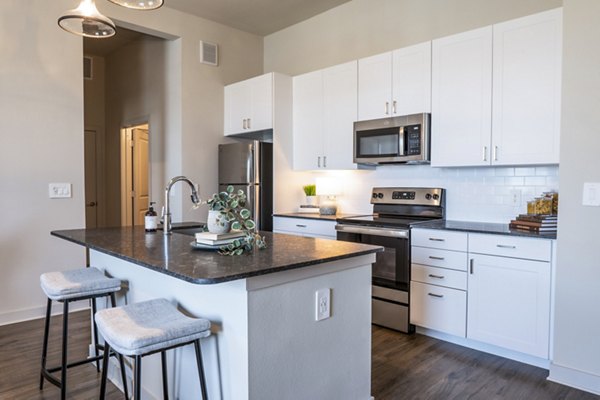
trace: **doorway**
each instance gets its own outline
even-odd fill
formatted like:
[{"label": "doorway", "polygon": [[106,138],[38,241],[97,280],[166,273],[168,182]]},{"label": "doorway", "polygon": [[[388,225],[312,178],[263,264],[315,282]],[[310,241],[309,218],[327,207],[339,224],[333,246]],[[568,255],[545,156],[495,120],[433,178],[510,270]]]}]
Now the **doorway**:
[{"label": "doorway", "polygon": [[121,128],[121,131],[121,215],[121,226],[143,225],[145,213],[148,211],[150,195],[149,156],[149,127],[148,122],[134,126]]},{"label": "doorway", "polygon": [[86,228],[96,228],[98,224],[98,161],[97,157],[99,145],[98,134],[95,129],[86,129],[84,132],[84,165],[85,187],[85,218]]}]

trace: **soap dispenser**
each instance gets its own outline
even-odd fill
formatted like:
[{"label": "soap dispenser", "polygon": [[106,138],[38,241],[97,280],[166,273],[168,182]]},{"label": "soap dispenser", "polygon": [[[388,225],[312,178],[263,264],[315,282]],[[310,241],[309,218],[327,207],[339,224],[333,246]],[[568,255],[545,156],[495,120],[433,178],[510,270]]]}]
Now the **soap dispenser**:
[{"label": "soap dispenser", "polygon": [[153,204],[155,204],[155,202],[150,202],[149,210],[145,213],[145,231],[148,232],[156,232],[158,227],[158,216],[156,212],[154,211]]}]

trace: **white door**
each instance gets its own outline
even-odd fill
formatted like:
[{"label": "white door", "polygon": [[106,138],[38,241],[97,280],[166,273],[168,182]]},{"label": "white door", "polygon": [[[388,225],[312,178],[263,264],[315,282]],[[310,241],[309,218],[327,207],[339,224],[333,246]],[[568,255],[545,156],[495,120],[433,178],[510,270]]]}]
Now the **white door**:
[{"label": "white door", "polygon": [[431,166],[477,166],[490,164],[492,73],[492,26],[479,29],[435,40],[432,43],[432,116],[431,139]]},{"label": "white door", "polygon": [[468,288],[467,337],[472,339],[543,358],[549,357],[550,291],[550,263],[512,258],[470,254],[473,263],[471,272],[468,276]]},{"label": "white door", "polygon": [[391,97],[392,99],[392,53],[390,52],[358,60],[358,120],[366,120],[390,117],[392,110]]},{"label": "white door", "polygon": [[323,130],[324,152],[323,167],[329,169],[355,169],[357,165],[353,161],[353,124],[357,119],[357,62],[353,61],[323,70],[323,101],[324,107]]},{"label": "white door", "polygon": [[526,164],[550,164],[559,162],[559,148],[561,101],[562,18],[562,9],[557,9],[494,25],[493,32],[494,39],[493,56],[493,105],[492,128],[493,150],[492,163],[497,165]]},{"label": "white door", "polygon": [[97,133],[93,130],[85,130],[84,135],[84,149],[85,201],[86,228],[94,228],[98,226],[98,217],[97,212],[98,208],[97,201]]},{"label": "white door", "polygon": [[250,87],[246,80],[238,83],[232,84],[225,87],[224,94],[224,103],[225,135],[241,133],[246,130],[246,121],[250,116],[250,101],[251,103]]},{"label": "white door", "polygon": [[392,115],[407,115],[419,113],[431,113],[431,41],[400,49],[394,51],[392,64],[393,68],[392,77],[393,90],[392,91]]},{"label": "white door", "polygon": [[133,147],[133,198],[133,225],[143,225],[145,213],[148,211],[150,194],[149,193],[148,158],[149,152],[149,137],[147,129],[134,128],[132,131]]},{"label": "white door", "polygon": [[248,80],[251,95],[250,100],[250,114],[248,117],[247,126],[247,130],[254,131],[269,129],[273,128],[273,74],[270,73]]},{"label": "white door", "polygon": [[295,170],[314,170],[322,167],[323,147],[323,86],[322,71],[317,71],[297,76],[293,78],[293,165]]}]

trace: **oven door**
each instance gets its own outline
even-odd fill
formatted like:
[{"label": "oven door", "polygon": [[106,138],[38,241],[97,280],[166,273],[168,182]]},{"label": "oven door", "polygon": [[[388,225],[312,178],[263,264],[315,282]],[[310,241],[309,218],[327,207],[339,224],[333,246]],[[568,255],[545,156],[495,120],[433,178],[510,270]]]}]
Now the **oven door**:
[{"label": "oven door", "polygon": [[336,227],[338,240],[354,242],[366,244],[376,245],[384,247],[384,251],[376,254],[376,260],[372,268],[373,284],[398,290],[408,291],[410,277],[409,273],[410,265],[410,254],[409,229],[400,229],[360,226],[354,225],[338,224]]}]

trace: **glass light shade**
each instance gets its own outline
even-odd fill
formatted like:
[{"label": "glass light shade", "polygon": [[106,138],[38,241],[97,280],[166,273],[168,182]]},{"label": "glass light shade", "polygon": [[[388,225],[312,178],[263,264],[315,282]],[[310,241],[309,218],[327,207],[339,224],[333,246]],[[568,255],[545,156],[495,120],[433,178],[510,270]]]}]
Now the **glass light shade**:
[{"label": "glass light shade", "polygon": [[97,9],[93,0],[82,0],[79,6],[75,9],[67,11],[58,19],[58,23],[61,28],[71,33],[86,37],[95,38],[107,38],[115,35],[116,31],[116,26],[109,18],[101,14]]},{"label": "glass light shade", "polygon": [[127,8],[139,10],[152,10],[160,8],[164,4],[164,0],[108,0],[113,3]]}]

